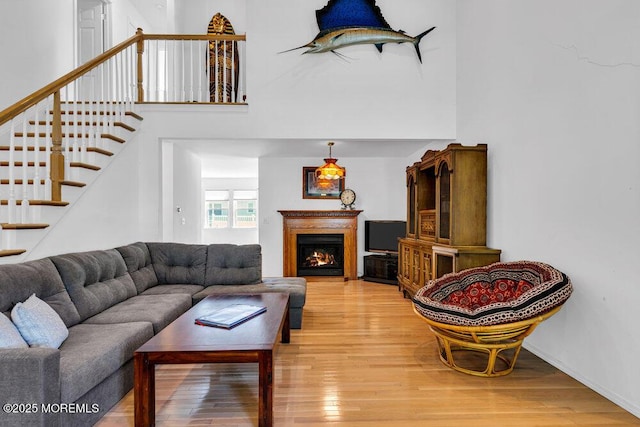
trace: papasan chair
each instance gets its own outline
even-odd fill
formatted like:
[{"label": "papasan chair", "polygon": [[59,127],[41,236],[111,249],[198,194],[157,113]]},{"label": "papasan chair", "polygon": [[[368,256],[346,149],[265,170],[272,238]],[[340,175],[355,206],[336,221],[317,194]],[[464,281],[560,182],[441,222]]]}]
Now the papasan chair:
[{"label": "papasan chair", "polygon": [[[492,377],[506,375],[513,371],[524,338],[531,334],[538,324],[559,311],[572,292],[572,285],[568,276],[549,265],[540,262],[520,261],[516,262],[500,262],[445,275],[438,279],[429,281],[427,285],[417,291],[413,299],[413,308],[416,314],[426,322],[436,337],[441,361],[452,369],[468,374],[485,377]],[[474,358],[464,356],[481,356],[480,368]]]}]

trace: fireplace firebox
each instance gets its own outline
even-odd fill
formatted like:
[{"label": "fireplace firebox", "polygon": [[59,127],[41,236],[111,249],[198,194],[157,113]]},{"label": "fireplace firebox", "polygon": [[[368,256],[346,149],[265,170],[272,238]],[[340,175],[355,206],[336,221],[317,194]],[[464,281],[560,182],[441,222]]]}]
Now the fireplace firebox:
[{"label": "fireplace firebox", "polygon": [[297,276],[344,276],[344,234],[299,234],[297,237]]}]

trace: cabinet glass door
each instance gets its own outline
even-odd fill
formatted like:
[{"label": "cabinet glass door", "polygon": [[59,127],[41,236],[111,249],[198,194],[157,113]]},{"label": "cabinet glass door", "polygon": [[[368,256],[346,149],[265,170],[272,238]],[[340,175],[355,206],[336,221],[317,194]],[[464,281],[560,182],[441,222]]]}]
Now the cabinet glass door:
[{"label": "cabinet glass door", "polygon": [[447,164],[445,162],[440,169],[439,184],[440,193],[439,198],[440,211],[439,214],[439,238],[446,239],[450,238],[451,201],[451,175]]},{"label": "cabinet glass door", "polygon": [[408,182],[408,215],[407,234],[413,236],[416,232],[416,196],[415,181],[413,177],[409,177]]}]

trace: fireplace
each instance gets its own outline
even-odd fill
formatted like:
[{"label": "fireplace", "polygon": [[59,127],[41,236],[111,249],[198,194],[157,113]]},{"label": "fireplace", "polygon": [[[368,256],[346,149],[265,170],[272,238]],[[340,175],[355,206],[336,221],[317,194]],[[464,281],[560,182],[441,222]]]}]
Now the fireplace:
[{"label": "fireplace", "polygon": [[299,234],[297,237],[297,276],[344,276],[344,235],[340,234]]},{"label": "fireplace", "polygon": [[[348,280],[357,280],[357,218],[361,210],[279,210],[283,218],[283,276],[292,276],[307,277],[311,280],[327,280],[331,279]],[[312,236],[312,239],[322,239],[319,241],[308,243],[307,236]],[[304,244],[305,248],[300,248],[299,243]],[[337,265],[326,265],[326,261]]]}]

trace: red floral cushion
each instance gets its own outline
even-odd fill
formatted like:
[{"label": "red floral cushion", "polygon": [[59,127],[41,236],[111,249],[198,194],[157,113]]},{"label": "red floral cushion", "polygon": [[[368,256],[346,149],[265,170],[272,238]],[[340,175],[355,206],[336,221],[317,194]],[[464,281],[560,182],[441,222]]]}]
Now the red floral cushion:
[{"label": "red floral cushion", "polygon": [[417,292],[413,300],[416,309],[424,316],[438,322],[457,325],[480,326],[507,323],[531,318],[544,313],[564,303],[572,291],[571,282],[565,274],[546,264],[532,261],[517,261],[519,262],[498,263],[446,275],[436,281],[431,281]]},{"label": "red floral cushion", "polygon": [[525,280],[521,280],[517,281],[508,279],[499,279],[492,283],[486,282],[475,282],[464,289],[455,291],[442,300],[443,303],[448,304],[475,309],[494,303],[499,303],[510,302],[516,299],[525,292],[531,289],[535,285]]}]

